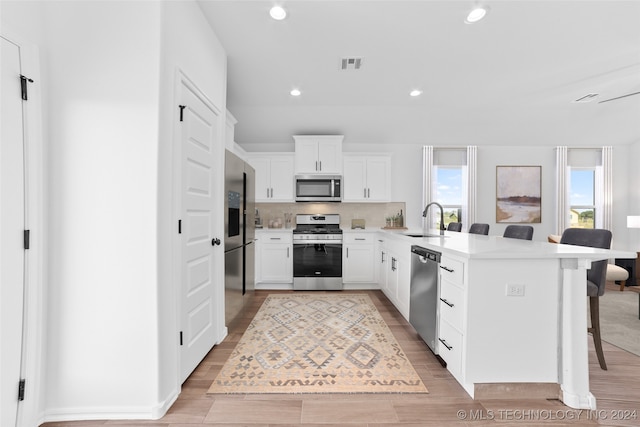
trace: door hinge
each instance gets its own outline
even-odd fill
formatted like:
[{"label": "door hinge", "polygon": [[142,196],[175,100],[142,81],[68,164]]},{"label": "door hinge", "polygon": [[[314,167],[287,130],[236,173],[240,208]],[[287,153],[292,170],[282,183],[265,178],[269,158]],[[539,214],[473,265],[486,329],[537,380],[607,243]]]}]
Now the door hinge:
[{"label": "door hinge", "polygon": [[25,379],[21,379],[19,382],[18,389],[18,401],[24,401],[25,395]]},{"label": "door hinge", "polygon": [[24,249],[26,250],[30,249],[30,230],[24,230]]},{"label": "door hinge", "polygon": [[183,333],[184,332],[180,331],[179,336],[180,346],[184,345],[183,344]]},{"label": "door hinge", "polygon": [[183,113],[186,106],[184,105],[179,105],[180,113],[180,117],[179,121],[182,122],[184,119]]},{"label": "door hinge", "polygon": [[180,220],[178,220],[178,234],[181,234],[182,232],[182,221]]},{"label": "door hinge", "polygon": [[33,83],[33,80],[23,75],[20,75],[21,83],[21,89],[22,99],[26,101],[27,99],[28,101],[28,92],[27,83]]}]

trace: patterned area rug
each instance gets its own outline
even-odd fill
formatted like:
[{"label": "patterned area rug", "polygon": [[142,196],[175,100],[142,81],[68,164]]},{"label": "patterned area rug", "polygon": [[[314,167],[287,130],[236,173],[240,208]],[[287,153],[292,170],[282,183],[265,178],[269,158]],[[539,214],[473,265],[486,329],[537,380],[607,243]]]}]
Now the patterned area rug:
[{"label": "patterned area rug", "polygon": [[619,292],[616,285],[616,290],[611,290],[607,289],[603,296],[600,297],[600,313],[601,335],[602,340],[635,354],[640,356],[640,319],[638,318],[639,302],[638,293],[627,290],[623,292]]},{"label": "patterned area rug", "polygon": [[374,305],[367,295],[351,294],[332,295],[313,293],[269,295],[211,386],[207,393],[427,393],[427,390]]}]

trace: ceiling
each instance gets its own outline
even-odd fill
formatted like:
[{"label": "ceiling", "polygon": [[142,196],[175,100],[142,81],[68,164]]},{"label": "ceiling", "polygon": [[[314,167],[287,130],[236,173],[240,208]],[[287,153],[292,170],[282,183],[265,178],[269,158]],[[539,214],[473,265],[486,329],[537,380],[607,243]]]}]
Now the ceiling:
[{"label": "ceiling", "polygon": [[[620,145],[640,141],[640,94],[608,100],[640,91],[640,0],[486,1],[490,9],[485,19],[472,25],[464,22],[475,1],[449,0],[378,1],[314,0],[279,1],[289,11],[286,20],[274,21],[268,13],[274,1],[200,0],[201,8],[228,54],[228,109],[237,120],[235,142],[248,148],[293,145],[293,134],[345,134],[345,143],[457,145]],[[341,58],[360,57],[363,63],[359,70],[341,70]],[[572,102],[589,93],[599,94],[587,103]],[[415,88],[424,91],[420,97],[410,97],[408,93]],[[288,92],[298,87],[303,93],[295,98]]]}]

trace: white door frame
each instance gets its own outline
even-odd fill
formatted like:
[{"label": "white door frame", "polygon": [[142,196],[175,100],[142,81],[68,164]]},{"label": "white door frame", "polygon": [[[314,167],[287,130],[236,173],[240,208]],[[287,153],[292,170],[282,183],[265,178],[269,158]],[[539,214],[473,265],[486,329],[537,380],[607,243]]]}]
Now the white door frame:
[{"label": "white door frame", "polygon": [[43,411],[42,404],[45,400],[44,365],[46,359],[45,348],[45,314],[47,300],[44,283],[46,231],[44,220],[44,179],[47,172],[45,168],[42,137],[42,90],[43,84],[40,72],[39,55],[38,48],[15,34],[3,29],[0,35],[20,48],[21,73],[34,81],[28,84],[28,100],[23,102],[25,157],[25,229],[30,229],[30,247],[25,256],[25,280],[22,369],[21,377],[25,379],[25,399],[18,407],[17,427],[29,427],[40,424]]},{"label": "white door frame", "polygon": [[[179,112],[177,107],[180,103],[181,89],[182,85],[189,87],[206,105],[214,111],[218,112],[221,118],[219,129],[218,141],[223,144],[216,168],[221,174],[219,194],[223,193],[222,182],[224,178],[224,134],[226,123],[225,111],[217,107],[182,70],[177,68],[174,86],[173,104],[176,108],[174,112],[175,122],[172,144],[172,225],[176,227],[176,232],[172,232],[172,280],[173,284],[180,284],[182,277],[182,250],[181,239],[177,231],[178,222],[181,218],[182,206],[182,187],[181,183],[182,175],[182,164],[181,127],[178,122]],[[224,248],[223,243],[216,252],[215,256],[219,257],[217,265],[221,267],[214,275],[216,282],[222,285],[215,288],[215,296],[217,315],[215,321],[215,328],[217,336],[216,343],[220,343],[227,336],[227,331],[224,320]],[[175,331],[177,340],[178,334],[181,329],[182,309],[181,304],[182,300],[181,287],[176,285],[174,291],[175,295],[176,325]],[[221,214],[217,221],[217,227],[221,240],[224,236],[223,202],[222,196],[213,208]],[[176,347],[177,359],[176,378],[180,378],[181,366],[179,343]],[[181,380],[177,381],[181,388]]]}]

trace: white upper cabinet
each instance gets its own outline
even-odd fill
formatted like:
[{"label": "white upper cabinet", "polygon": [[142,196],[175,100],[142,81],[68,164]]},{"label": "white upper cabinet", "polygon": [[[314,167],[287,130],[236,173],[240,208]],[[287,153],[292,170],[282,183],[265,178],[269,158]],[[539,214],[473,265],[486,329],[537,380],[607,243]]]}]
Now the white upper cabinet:
[{"label": "white upper cabinet", "polygon": [[256,202],[294,202],[294,160],[293,155],[286,153],[271,154],[264,153],[248,155],[248,162],[255,170],[255,198]]},{"label": "white upper cabinet", "polygon": [[343,202],[386,202],[390,201],[390,177],[391,161],[390,156],[386,155],[359,155],[345,154],[344,158],[343,191]]},{"label": "white upper cabinet", "polygon": [[342,174],[342,149],[343,135],[294,135],[295,147],[295,174]]}]

